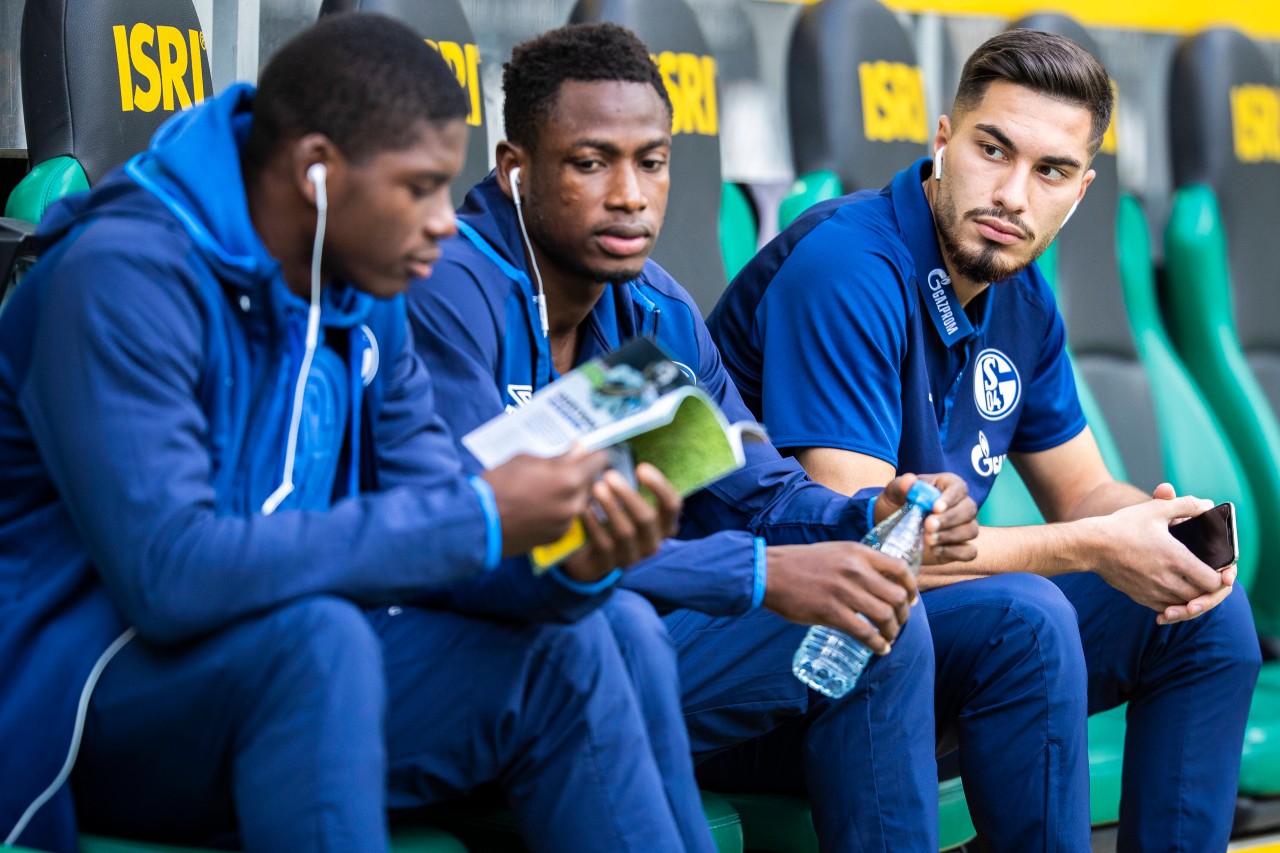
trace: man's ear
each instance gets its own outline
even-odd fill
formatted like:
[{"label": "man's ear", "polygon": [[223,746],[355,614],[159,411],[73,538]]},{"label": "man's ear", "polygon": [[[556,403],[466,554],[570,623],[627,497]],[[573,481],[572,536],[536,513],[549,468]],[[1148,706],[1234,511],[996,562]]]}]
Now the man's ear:
[{"label": "man's ear", "polygon": [[949,117],[943,114],[940,118],[933,142],[934,150],[934,157],[933,178],[942,179],[942,155],[948,143],[951,129]]},{"label": "man's ear", "polygon": [[[495,167],[496,175],[499,186],[507,197],[514,200],[514,193],[512,189],[511,173],[513,169],[519,169],[521,182],[527,182],[528,164],[528,157],[526,152],[521,146],[503,139],[497,144],[495,154]],[[527,183],[520,183],[521,188],[527,187]]]},{"label": "man's ear", "polygon": [[1096,176],[1096,171],[1089,168],[1083,176],[1081,188],[1076,202],[1078,202],[1083,199],[1088,186],[1090,185]]},{"label": "man's ear", "polygon": [[312,167],[318,164],[324,167],[327,185],[331,188],[335,182],[341,183],[344,160],[334,144],[324,133],[311,133],[300,137],[291,144],[288,160],[290,172],[290,180],[310,205],[315,206],[317,197],[316,184],[310,176]]}]

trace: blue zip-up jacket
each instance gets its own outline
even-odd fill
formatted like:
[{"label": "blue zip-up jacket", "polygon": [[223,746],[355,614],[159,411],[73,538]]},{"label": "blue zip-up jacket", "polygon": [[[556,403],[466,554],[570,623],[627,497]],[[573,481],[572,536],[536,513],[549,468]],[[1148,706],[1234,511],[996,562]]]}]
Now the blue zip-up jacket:
[{"label": "blue zip-up jacket", "polygon": [[[291,293],[250,222],[238,156],[252,120],[252,89],[240,85],[162,127],[151,148],[106,179],[95,191],[52,206],[41,229],[42,258],[17,289],[0,318],[0,841],[32,800],[54,779],[69,749],[77,698],[96,659],[131,624],[147,642],[188,641],[248,616],[312,595],[338,595],[363,604],[408,600],[497,564],[502,534],[489,489],[463,472],[450,435],[435,413],[428,375],[413,351],[402,298],[378,301],[341,282],[325,287],[322,342],[308,384],[293,495],[270,517],[258,511],[281,479],[293,393],[300,366],[307,305]],[[17,840],[46,849],[76,849],[70,799],[65,786]]]},{"label": "blue zip-up jacket", "polygon": [[[459,236],[444,243],[442,258],[430,278],[412,283],[408,301],[416,345],[433,376],[445,419],[457,439],[556,379],[547,340],[543,338],[514,208],[492,174],[471,190],[459,212]],[[850,499],[812,482],[794,460],[783,458],[769,444],[748,444],[746,466],[687,499],[678,540],[668,541],[656,555],[625,572],[620,585],[640,592],[664,609],[691,608],[715,615],[738,615],[763,602],[766,571],[764,545],[861,538],[868,530],[871,503],[878,490],[868,490]],[[595,358],[637,334],[652,335],[673,359],[683,365],[733,422],[753,419],[729,378],[693,299],[661,267],[649,260],[636,280],[606,288],[587,320],[579,363]],[[464,463],[478,470],[478,462],[459,444]]]}]

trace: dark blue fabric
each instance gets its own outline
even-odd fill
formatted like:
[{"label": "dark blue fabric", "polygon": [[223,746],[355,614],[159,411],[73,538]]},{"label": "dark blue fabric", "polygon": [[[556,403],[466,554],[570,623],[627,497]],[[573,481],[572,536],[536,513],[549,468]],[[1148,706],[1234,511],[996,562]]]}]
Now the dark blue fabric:
[{"label": "dark blue fabric", "polygon": [[[782,445],[844,448],[883,459],[906,471],[953,471],[965,477],[975,501],[983,501],[1006,453],[1047,450],[1077,435],[1085,426],[1065,349],[1062,322],[1046,284],[1034,266],[1018,277],[991,286],[961,314],[945,279],[931,215],[920,185],[930,171],[923,159],[902,172],[880,193],[861,193],[818,205],[779,236],[741,272],[711,316],[710,325],[733,378]],[[1243,589],[1204,616],[1183,624],[1159,628],[1152,613],[1089,572],[1052,579],[1012,574],[950,585],[924,594],[937,659],[937,718],[943,742],[956,734],[970,810],[982,837],[996,850],[1088,850],[1088,777],[1085,744],[1086,695],[1088,714],[1130,702],[1119,850],[1223,850],[1229,835],[1244,726],[1260,657]]]},{"label": "dark blue fabric", "polygon": [[[535,850],[655,851],[681,849],[637,709],[638,703],[609,623],[598,613],[570,626],[497,624],[410,606],[362,612],[348,601],[314,597],[243,622],[202,643],[174,646],[134,643],[108,669],[94,699],[76,789],[86,829],[134,838],[159,838],[201,845],[239,835],[246,849],[285,853],[321,849],[368,853],[386,850],[384,807],[413,808],[461,795],[486,779],[500,782],[527,843]],[[649,609],[650,634],[662,624]],[[667,648],[665,665],[674,670],[674,653]]]},{"label": "dark blue fabric", "polygon": [[[324,353],[309,389],[297,491],[273,516],[260,515],[262,502],[280,483],[305,305],[291,294],[249,220],[238,153],[252,119],[252,89],[238,86],[165,124],[150,149],[110,176],[94,191],[52,206],[39,235],[44,255],[0,314],[0,696],[0,750],[7,770],[0,791],[0,830],[7,833],[25,808],[54,778],[70,742],[76,698],[94,661],[127,624],[137,626],[140,644],[192,643],[312,596],[336,595],[363,604],[415,600],[460,578],[484,574],[535,613],[563,615],[561,586],[519,568],[489,572],[494,523],[458,460],[451,437],[435,411],[428,374],[411,347],[403,299],[375,300],[340,282],[327,285],[323,301]],[[75,848],[70,799],[64,788],[18,841],[59,850]]]},{"label": "dark blue fabric", "polygon": [[[555,378],[547,342],[541,335],[514,209],[491,176],[470,191],[459,215],[460,236],[444,243],[444,253],[432,276],[411,285],[408,302],[418,350],[431,371],[450,429],[460,437],[510,407],[516,406]],[[643,593],[662,608],[689,607],[720,614],[744,613],[751,606],[756,589],[754,536],[775,544],[860,538],[866,531],[868,495],[849,500],[811,482],[794,461],[782,458],[768,444],[747,445],[747,466],[687,499],[679,540],[666,543],[658,555],[626,572],[620,584]],[[682,364],[733,421],[752,419],[723,368],[693,299],[652,260],[635,281],[608,287],[588,318],[579,362],[596,357],[638,334],[652,334],[673,359]],[[459,445],[465,463],[474,471],[479,464]]]},{"label": "dark blue fabric", "polygon": [[679,652],[684,705],[701,783],[712,790],[777,792],[808,795],[821,849],[837,851],[875,850],[932,853],[938,849],[938,783],[934,758],[933,649],[924,607],[917,605],[889,655],[872,659],[852,691],[840,700],[829,700],[807,689],[791,672],[792,657],[808,628],[761,609],[740,617],[713,617],[688,610],[665,617]]},{"label": "dark blue fabric", "polygon": [[[666,542],[660,554],[627,570],[622,583],[666,609],[679,608],[666,617],[681,656],[680,672],[657,682],[649,670],[650,702],[680,704],[678,684],[686,684],[684,709],[693,728],[693,752],[702,755],[754,739],[790,720],[814,732],[812,755],[830,784],[820,827],[824,841],[839,850],[856,838],[882,838],[891,850],[936,851],[936,826],[919,816],[936,812],[937,787],[933,751],[928,630],[923,618],[888,664],[876,664],[860,701],[810,705],[810,693],[790,672],[791,658],[806,629],[755,606],[757,534],[772,544],[858,538],[864,533],[871,494],[851,500],[812,483],[792,460],[781,459],[771,447],[750,449],[748,467],[687,500],[681,540]],[[490,178],[472,190],[461,212],[462,236],[448,243],[432,277],[413,284],[408,301],[417,345],[438,384],[443,411],[459,437],[555,379],[547,343],[542,338],[512,206]],[[731,420],[749,418],[689,296],[652,262],[635,281],[607,288],[588,319],[580,361],[600,355],[637,333],[650,334],[718,400]],[[689,735],[649,724],[660,767],[679,767],[688,762]],[[692,823],[702,823],[693,786],[681,787],[677,774],[668,774],[670,795],[688,840]],[[873,764],[878,790],[868,794],[863,780],[843,768]],[[688,686],[691,682],[710,705],[733,710],[701,716]],[[883,809],[885,820],[865,820]]]},{"label": "dark blue fabric", "polygon": [[779,448],[829,447],[853,451],[888,461],[900,472],[951,471],[965,477],[974,500],[983,502],[1006,453],[1049,449],[1078,434],[1085,426],[1065,348],[1064,327],[1047,283],[1034,265],[1008,281],[996,283],[963,310],[955,300],[935,239],[932,216],[920,185],[929,168],[925,159],[900,172],[889,186],[878,192],[862,192],[817,205],[776,238],[739,273],[707,321],[734,381]]},{"label": "dark blue fabric", "polygon": [[1128,702],[1118,850],[1195,852],[1226,849],[1232,827],[1243,740],[1251,698],[1262,660],[1247,595],[1239,584],[1221,604],[1196,619],[1166,627],[1156,626],[1151,612],[1088,572],[1053,578],[1074,607],[1088,670],[1088,709],[1091,714]]}]

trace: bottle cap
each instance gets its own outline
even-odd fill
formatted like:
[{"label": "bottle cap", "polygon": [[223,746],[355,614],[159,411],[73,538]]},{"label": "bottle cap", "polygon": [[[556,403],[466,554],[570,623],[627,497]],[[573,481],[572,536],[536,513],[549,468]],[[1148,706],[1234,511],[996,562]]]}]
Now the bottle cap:
[{"label": "bottle cap", "polygon": [[906,498],[908,502],[916,505],[926,512],[931,511],[935,502],[942,496],[940,490],[934,486],[922,480],[917,480],[908,491]]}]

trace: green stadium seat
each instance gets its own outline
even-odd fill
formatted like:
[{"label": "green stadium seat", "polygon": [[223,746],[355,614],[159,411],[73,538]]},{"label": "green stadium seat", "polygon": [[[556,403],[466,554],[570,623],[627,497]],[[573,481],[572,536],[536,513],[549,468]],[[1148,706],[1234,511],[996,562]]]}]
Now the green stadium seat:
[{"label": "green stadium seat", "polygon": [[778,228],[783,230],[808,209],[819,202],[838,197],[843,194],[842,184],[837,174],[830,170],[819,170],[799,176],[788,190],[779,204],[778,219]]},{"label": "green stadium seat", "polygon": [[[1208,400],[1240,458],[1258,519],[1260,564],[1249,588],[1256,623],[1272,659],[1265,663],[1251,707],[1242,763],[1237,828],[1255,829],[1280,823],[1280,761],[1275,760],[1280,737],[1280,661],[1275,660],[1280,632],[1280,428],[1280,337],[1275,329],[1280,303],[1271,251],[1276,233],[1273,205],[1280,190],[1280,157],[1264,147],[1275,140],[1274,110],[1280,102],[1280,81],[1257,45],[1236,31],[1216,28],[1184,40],[1176,52],[1170,85],[1172,157],[1176,190],[1164,235],[1167,288],[1164,293],[1174,340],[1204,397]],[[1229,127],[1230,144],[1222,138]]]},{"label": "green stadium seat", "polygon": [[[793,795],[750,793],[725,793],[724,797],[737,808],[742,817],[742,828],[749,850],[764,853],[816,853],[819,849],[807,798]],[[944,851],[953,849],[975,838],[976,834],[967,809],[961,779],[953,778],[939,783],[939,849]]]},{"label": "green stadium seat", "polygon": [[756,253],[758,239],[758,222],[753,205],[742,187],[735,183],[723,182],[720,212],[720,247],[727,277],[731,280]]},{"label": "green stadium seat", "polygon": [[[7,199],[4,215],[37,223],[49,203],[69,193],[88,189],[116,166],[147,146],[153,133],[170,115],[213,93],[208,58],[199,20],[192,3],[158,0],[27,0],[23,13],[20,56],[21,82],[28,155],[32,168]],[[131,27],[171,27],[182,37],[168,44],[172,54],[161,56],[161,68],[147,55],[142,63],[133,63],[134,52],[156,54],[154,29],[144,29],[135,40]],[[130,75],[128,87],[121,84],[121,69]],[[103,22],[129,22],[116,26],[101,26]]]},{"label": "green stadium seat", "polygon": [[[467,853],[467,848],[457,839],[440,830],[424,827],[398,829],[392,836],[391,853]],[[114,839],[90,835],[81,835],[79,853],[214,853],[206,849]]]},{"label": "green stadium seat", "polygon": [[[405,826],[417,826],[423,819],[439,825],[462,840],[468,849],[496,853],[516,853],[524,850],[513,814],[507,809],[490,805],[481,795],[467,800],[435,806],[398,815],[393,825],[393,841]],[[718,853],[743,853],[743,827],[737,810],[724,796],[703,792],[702,804]],[[393,846],[393,853],[401,853],[401,848]],[[418,853],[405,847],[404,853]]]}]

